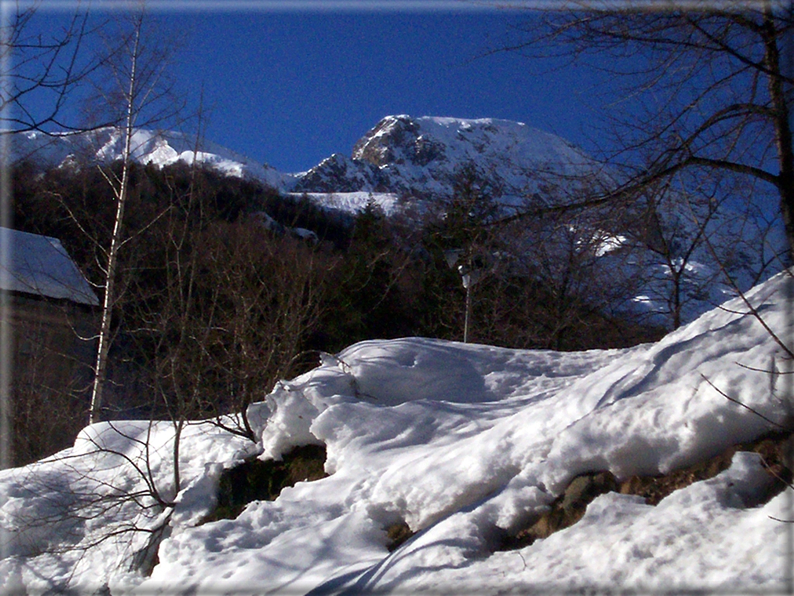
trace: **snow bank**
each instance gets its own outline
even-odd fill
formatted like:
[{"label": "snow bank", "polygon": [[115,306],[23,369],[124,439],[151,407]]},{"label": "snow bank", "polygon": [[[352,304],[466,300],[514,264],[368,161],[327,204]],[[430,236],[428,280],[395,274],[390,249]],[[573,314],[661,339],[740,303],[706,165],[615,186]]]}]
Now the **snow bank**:
[{"label": "snow bank", "polygon": [[[580,522],[519,550],[496,551],[499,540],[545,510],[576,474],[607,469],[618,477],[665,472],[709,457],[732,444],[754,438],[771,427],[762,417],[782,422],[787,404],[782,400],[786,372],[791,368],[774,339],[739,299],[709,313],[658,342],[629,349],[572,353],[507,349],[418,338],[364,342],[324,358],[319,368],[277,386],[265,401],[248,409],[259,440],[256,447],[206,424],[188,426],[183,442],[184,482],[153,573],[147,579],[118,567],[120,559],[103,559],[100,565],[113,593],[330,592],[473,590],[482,593],[608,588],[631,590],[774,590],[783,587],[786,525],[770,518],[788,518],[785,492],[760,508],[745,506],[768,478],[755,454],[738,453],[727,471],[676,492],[652,507],[637,497],[608,493],[595,499]],[[137,461],[148,442],[155,476],[165,487],[171,466],[156,453],[170,453],[169,425],[129,422],[116,435],[100,424],[84,430],[72,451],[27,468],[0,473],[0,526],[17,533],[19,512],[31,506],[46,513],[46,492],[28,491],[21,478],[73,483],[78,466],[93,466],[104,480],[128,458]],[[325,444],[329,477],[285,489],[275,502],[251,502],[237,518],[198,525],[199,511],[208,511],[219,472],[249,454],[278,459],[296,445]],[[16,545],[0,565],[10,585],[43,586],[42,577],[58,577],[71,586],[83,586],[89,569],[68,558]],[[747,295],[766,325],[792,345],[786,312],[794,283],[782,273]],[[391,553],[386,528],[404,522],[416,535]],[[41,550],[48,539],[33,533],[29,542]],[[90,533],[80,526],[73,544]],[[98,562],[91,548],[83,559]],[[53,526],[66,536],[73,529]]]},{"label": "snow bank", "polygon": [[[74,447],[26,467],[0,471],[0,594],[23,586],[29,593],[44,593],[69,588],[80,593],[91,593],[110,581],[119,584],[140,582],[140,575],[131,570],[136,553],[145,547],[151,531],[169,520],[173,527],[196,524],[214,505],[218,478],[223,468],[240,462],[255,451],[256,446],[209,423],[189,424],[183,428],[180,443],[180,493],[175,492],[173,469],[174,426],[170,422],[120,421],[99,423],[87,427],[78,435]],[[178,502],[173,514],[157,505],[156,494],[165,500]]]}]

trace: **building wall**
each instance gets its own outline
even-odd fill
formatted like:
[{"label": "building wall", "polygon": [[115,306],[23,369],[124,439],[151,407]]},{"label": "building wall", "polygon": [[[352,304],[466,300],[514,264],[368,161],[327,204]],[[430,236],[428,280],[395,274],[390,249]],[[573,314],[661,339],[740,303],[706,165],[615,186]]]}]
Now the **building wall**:
[{"label": "building wall", "polygon": [[87,424],[95,343],[92,338],[98,327],[98,313],[90,307],[15,293],[12,297],[11,322],[13,349],[11,397],[11,420],[14,437],[12,443],[12,460],[15,466],[30,462],[72,445],[77,432]]}]

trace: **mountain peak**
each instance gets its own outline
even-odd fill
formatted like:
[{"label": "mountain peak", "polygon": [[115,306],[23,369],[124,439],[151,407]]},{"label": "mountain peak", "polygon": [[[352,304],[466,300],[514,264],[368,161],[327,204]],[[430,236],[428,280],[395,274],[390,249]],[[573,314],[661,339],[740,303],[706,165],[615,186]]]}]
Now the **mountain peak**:
[{"label": "mountain peak", "polygon": [[535,192],[541,179],[556,176],[570,179],[597,171],[597,164],[574,146],[557,136],[528,126],[521,122],[489,118],[472,119],[431,116],[416,117],[401,114],[384,117],[355,144],[344,169],[354,177],[340,176],[339,164],[322,163],[309,171],[298,181],[297,190],[327,192],[334,187],[340,191],[391,192],[406,196],[448,195],[452,190],[455,177],[462,167],[471,166],[488,175],[509,200],[516,201]]}]

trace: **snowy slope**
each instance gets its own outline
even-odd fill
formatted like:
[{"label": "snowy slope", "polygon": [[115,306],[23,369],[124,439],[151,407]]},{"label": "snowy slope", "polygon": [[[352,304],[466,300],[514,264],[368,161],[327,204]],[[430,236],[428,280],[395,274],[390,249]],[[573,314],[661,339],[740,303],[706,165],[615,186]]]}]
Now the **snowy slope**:
[{"label": "snowy slope", "polygon": [[[784,586],[786,525],[788,492],[756,508],[744,505],[770,481],[756,454],[737,452],[728,471],[675,492],[653,507],[636,496],[609,493],[596,497],[579,523],[517,550],[496,551],[496,537],[516,530],[549,505],[579,473],[609,469],[617,478],[666,472],[712,456],[730,445],[757,437],[771,427],[762,417],[722,396],[721,390],[770,420],[782,421],[787,405],[783,400],[790,368],[777,344],[741,300],[733,300],[655,343],[622,350],[569,353],[512,350],[418,338],[357,343],[335,356],[326,355],[320,367],[280,386],[248,411],[257,429],[257,444],[234,437],[207,423],[188,426],[181,444],[182,486],[151,576],[144,579],[128,565],[147,535],[120,535],[92,547],[91,542],[136,517],[140,526],[155,527],[157,509],[142,510],[132,502],[80,519],[63,519],[62,513],[82,495],[143,487],[129,462],[141,462],[143,440],[149,432],[153,480],[168,498],[173,497],[168,455],[173,434],[170,423],[123,422],[86,427],[73,448],[39,464],[0,473],[0,521],[6,544],[0,567],[0,588],[39,591],[68,586],[83,593],[109,583],[111,593],[258,593],[475,592],[485,594],[595,589],[738,592],[778,591]],[[285,489],[276,501],[252,501],[237,519],[195,524],[211,507],[219,471],[256,452],[263,459],[282,457],[294,445],[325,444],[327,478]],[[794,280],[784,272],[747,294],[766,324],[792,346],[788,315]],[[403,521],[417,534],[391,553],[387,549],[386,526]],[[46,550],[62,541],[67,548]]]},{"label": "snowy slope", "polygon": [[[291,175],[281,173],[266,164],[261,164],[212,142],[202,140],[196,148],[196,137],[173,131],[155,131],[136,128],[131,143],[133,159],[139,163],[165,166],[180,162],[191,164],[194,158],[200,163],[209,166],[226,175],[253,178],[275,187],[279,188],[292,184]],[[46,135],[37,131],[14,134],[11,143],[13,160],[29,159],[46,168],[68,163],[109,163],[122,157],[124,141],[121,129],[107,127],[90,132],[73,135],[66,134]]]},{"label": "snowy slope", "polygon": [[380,207],[386,215],[392,215],[399,212],[401,203],[398,195],[394,193],[378,192],[353,191],[349,192],[319,192],[289,193],[290,196],[297,198],[305,196],[317,204],[327,209],[354,214],[364,209],[368,203],[372,202]]}]

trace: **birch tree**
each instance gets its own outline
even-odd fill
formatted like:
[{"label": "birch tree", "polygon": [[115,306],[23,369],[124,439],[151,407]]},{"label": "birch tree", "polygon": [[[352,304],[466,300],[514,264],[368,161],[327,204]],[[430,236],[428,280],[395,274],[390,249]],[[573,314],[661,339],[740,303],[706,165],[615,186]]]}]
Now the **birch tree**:
[{"label": "birch tree", "polygon": [[125,210],[128,203],[134,134],[143,119],[150,125],[174,114],[173,105],[163,101],[170,97],[170,89],[166,75],[168,53],[161,47],[148,45],[145,33],[145,14],[142,9],[130,17],[124,28],[126,31],[119,44],[106,43],[108,57],[102,65],[108,75],[109,87],[98,87],[97,99],[110,109],[120,109],[122,116],[120,131],[122,147],[120,173],[108,168],[102,170],[110,187],[115,205],[115,218],[108,246],[102,250],[105,260],[103,268],[103,301],[90,409],[90,424],[101,420],[107,375],[108,356],[112,338],[112,319],[114,306],[118,298],[118,272],[119,252],[126,242],[124,228]]}]

